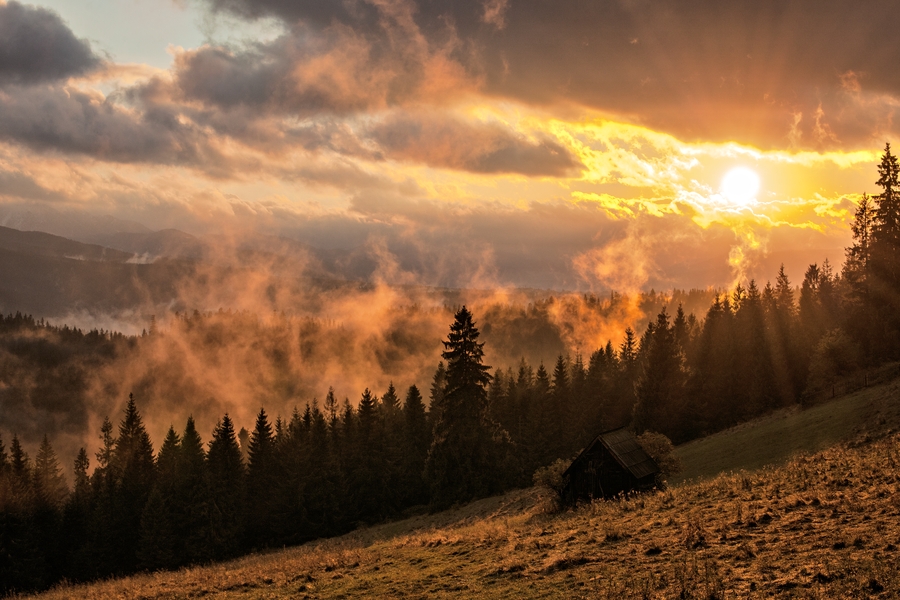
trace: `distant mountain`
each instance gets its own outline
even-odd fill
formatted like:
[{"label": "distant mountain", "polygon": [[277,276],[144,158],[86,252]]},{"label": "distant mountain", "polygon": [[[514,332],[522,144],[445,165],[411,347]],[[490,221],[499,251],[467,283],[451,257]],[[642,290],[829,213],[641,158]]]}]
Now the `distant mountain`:
[{"label": "distant mountain", "polygon": [[138,233],[151,233],[150,229],[136,222],[117,218],[107,215],[98,215],[83,211],[59,209],[37,204],[0,204],[0,226],[12,228],[22,231],[40,231],[84,242],[94,243],[97,236],[121,232]]},{"label": "distant mountain", "polygon": [[76,241],[43,232],[22,231],[0,226],[0,311],[6,313],[19,311],[41,317],[58,317],[83,312],[108,314],[169,304],[175,301],[180,283],[192,278],[196,265],[192,261],[172,259],[158,260],[151,264],[136,264],[134,253]]},{"label": "distant mountain", "polygon": [[28,255],[60,258],[87,261],[110,262],[124,263],[134,258],[134,254],[97,245],[83,243],[47,233],[35,231],[24,231],[0,226],[0,248],[11,252]]},{"label": "distant mountain", "polygon": [[107,242],[103,245],[86,243],[43,232],[18,230],[0,226],[0,312],[7,313],[19,311],[46,318],[68,317],[80,313],[95,315],[150,315],[160,311],[227,308],[246,282],[266,280],[268,288],[290,290],[294,294],[345,286],[347,281],[324,268],[312,249],[301,242],[263,235],[240,242],[212,237],[203,239],[173,229],[153,232],[121,232],[96,237]]}]

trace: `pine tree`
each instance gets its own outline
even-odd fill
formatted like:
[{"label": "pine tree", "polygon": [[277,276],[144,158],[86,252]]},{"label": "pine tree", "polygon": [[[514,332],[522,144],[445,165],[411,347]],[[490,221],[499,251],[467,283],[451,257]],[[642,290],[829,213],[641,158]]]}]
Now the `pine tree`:
[{"label": "pine tree", "polygon": [[357,409],[357,422],[356,437],[353,444],[355,455],[352,468],[349,473],[350,481],[354,494],[356,518],[366,522],[374,522],[386,516],[388,509],[387,501],[388,493],[386,477],[387,473],[382,422],[378,400],[367,387],[362,394]]},{"label": "pine tree", "polygon": [[45,434],[35,458],[33,472],[33,501],[29,522],[30,536],[34,541],[43,562],[43,579],[47,582],[55,581],[62,576],[64,566],[65,550],[64,541],[59,534],[62,523],[62,508],[68,496],[68,490],[55,453]]},{"label": "pine tree", "polygon": [[141,520],[141,538],[137,554],[140,564],[145,568],[152,569],[161,568],[172,569],[182,564],[183,558],[180,548],[182,540],[178,520],[178,485],[181,439],[171,425],[157,457],[157,474],[155,483],[144,509]]},{"label": "pine tree", "polygon": [[152,445],[132,394],[129,398],[110,460],[110,467],[114,480],[114,487],[107,541],[111,546],[107,549],[111,567],[115,573],[132,572],[138,565],[137,551],[140,541],[142,515],[155,480],[155,464]]},{"label": "pine tree", "polygon": [[181,555],[179,559],[182,564],[196,563],[208,557],[212,534],[210,527],[210,508],[211,502],[209,493],[206,457],[201,439],[192,416],[189,416],[181,439],[177,485],[178,502],[177,509],[177,524],[179,528],[179,547]]},{"label": "pine tree", "polygon": [[487,414],[487,385],[490,380],[489,367],[483,364],[483,343],[478,342],[479,332],[475,325],[471,314],[464,305],[456,314],[442,356],[447,361],[446,378],[440,412],[434,425],[434,437],[427,461],[426,472],[431,489],[432,506],[441,507],[483,496],[500,489],[509,473],[502,471],[506,440],[505,432],[489,420]]},{"label": "pine tree", "polygon": [[408,506],[424,504],[428,501],[428,495],[423,478],[430,441],[430,435],[425,407],[421,394],[416,386],[412,384],[407,392],[402,409],[404,418],[404,449],[402,495],[403,504]]},{"label": "pine tree", "polygon": [[55,453],[46,435],[45,434],[35,459],[34,474],[35,499],[38,505],[56,511],[61,508],[68,494],[68,490]]},{"label": "pine tree", "polygon": [[639,373],[638,355],[639,347],[639,342],[633,329],[629,327],[624,331],[625,337],[619,348],[618,357],[618,368],[615,375],[604,421],[604,427],[622,427],[629,424],[633,416],[633,411],[636,401],[635,386]]},{"label": "pine tree", "polygon": [[61,536],[66,542],[65,570],[62,576],[72,579],[78,579],[88,570],[85,564],[87,559],[86,552],[89,532],[88,528],[89,524],[92,499],[91,481],[88,472],[90,463],[86,449],[81,448],[73,464],[74,485],[72,494],[68,498],[63,514],[62,532]]},{"label": "pine tree", "polygon": [[683,362],[684,358],[677,345],[664,307],[657,317],[656,323],[648,324],[648,332],[645,336],[646,341],[642,346],[643,357],[640,375],[635,385],[637,398],[634,411],[634,426],[637,432],[641,433],[648,430],[663,433],[674,440],[681,437],[680,411],[685,406],[685,375]]},{"label": "pine tree", "polygon": [[555,442],[551,422],[554,417],[550,398],[551,382],[545,366],[541,363],[536,371],[531,385],[526,394],[528,403],[527,414],[527,436],[529,451],[525,455],[527,459],[526,472],[532,472],[539,467],[548,466],[555,458],[554,446]]},{"label": "pine tree", "polygon": [[387,390],[381,399],[381,403],[387,414],[388,413],[399,410],[400,404],[399,399],[397,396],[395,388],[392,381],[391,381]]},{"label": "pine tree", "polygon": [[873,234],[874,242],[878,244],[887,243],[896,248],[900,243],[900,179],[900,165],[896,156],[891,153],[890,143],[887,143],[878,168],[879,178],[876,183],[883,191],[875,197],[877,204],[874,211]]},{"label": "pine tree", "polygon": [[344,506],[340,497],[343,484],[338,459],[330,443],[330,435],[333,431],[326,420],[326,415],[322,413],[314,401],[312,409],[309,433],[305,452],[306,486],[303,492],[307,525],[304,535],[307,540],[336,534],[341,531]]},{"label": "pine tree", "polygon": [[844,267],[845,277],[849,275],[855,280],[864,281],[869,264],[873,230],[875,218],[875,209],[873,201],[864,193],[857,204],[853,222],[851,222],[851,230],[854,243],[846,249],[846,262]]},{"label": "pine tree", "polygon": [[271,544],[278,536],[276,516],[277,499],[272,492],[279,486],[275,448],[275,438],[265,410],[261,408],[257,416],[255,427],[250,437],[248,448],[249,462],[247,480],[246,527],[245,532],[248,544],[252,547],[259,547]]},{"label": "pine tree", "polygon": [[434,374],[430,388],[430,399],[429,414],[432,424],[440,420],[444,406],[444,402],[446,383],[446,370],[443,360],[438,365]]},{"label": "pine tree", "polygon": [[88,474],[88,470],[90,466],[90,461],[85,448],[82,447],[74,461],[74,467],[73,471],[74,475],[74,493],[87,495],[90,491],[90,480]]},{"label": "pine tree", "polygon": [[117,440],[113,435],[113,425],[109,418],[105,416],[101,429],[100,439],[102,445],[96,456],[98,463],[98,470],[102,472],[108,468],[112,459],[112,454]]},{"label": "pine tree", "polygon": [[30,488],[29,483],[31,472],[31,462],[29,457],[22,447],[17,435],[14,434],[11,442],[10,451],[10,470],[16,486],[22,488],[21,493],[26,494],[26,490]]},{"label": "pine tree", "polygon": [[235,555],[238,551],[243,532],[242,527],[242,520],[244,509],[244,491],[243,482],[245,471],[232,420],[227,412],[215,426],[207,455],[208,473],[211,505],[210,510],[210,556],[219,559]]},{"label": "pine tree", "polygon": [[31,461],[19,442],[18,436],[14,434],[10,446],[10,463],[4,479],[0,481],[3,486],[0,493],[4,498],[4,506],[0,506],[0,575],[0,592],[4,593],[22,589],[32,589],[47,585],[47,563],[41,544],[43,540],[35,528]]},{"label": "pine tree", "polygon": [[895,308],[897,295],[900,291],[900,181],[900,166],[896,157],[891,153],[890,144],[886,144],[885,150],[878,168],[879,178],[876,183],[883,191],[873,198],[876,203],[872,223],[868,278],[869,299],[875,311],[880,326],[872,328],[871,332],[875,338],[874,351],[886,357],[896,357],[900,352],[900,316]]},{"label": "pine tree", "polygon": [[579,437],[572,434],[572,400],[568,361],[560,354],[553,370],[550,399],[548,426],[552,460],[567,457],[578,449],[572,448],[572,442]]},{"label": "pine tree", "polygon": [[799,331],[798,310],[795,301],[793,288],[782,264],[779,269],[774,291],[775,301],[774,307],[767,317],[767,324],[772,352],[772,361],[775,369],[777,385],[783,404],[796,399],[805,385],[806,374],[803,365],[801,339]]},{"label": "pine tree", "polygon": [[403,477],[402,473],[404,448],[404,417],[401,410],[400,402],[392,381],[380,402],[382,444],[383,452],[383,476],[386,484],[384,501],[387,514],[395,514],[400,510],[402,503],[402,491]]},{"label": "pine tree", "polygon": [[819,266],[814,263],[807,268],[801,288],[799,304],[799,321],[802,333],[804,356],[808,358],[821,337],[825,333],[826,321],[820,297],[821,286],[823,279]]}]

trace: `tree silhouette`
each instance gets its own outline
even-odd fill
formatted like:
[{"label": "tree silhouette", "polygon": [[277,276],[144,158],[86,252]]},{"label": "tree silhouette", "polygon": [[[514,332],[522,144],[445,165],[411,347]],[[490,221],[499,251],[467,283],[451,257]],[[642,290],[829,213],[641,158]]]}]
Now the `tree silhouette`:
[{"label": "tree silhouette", "polygon": [[505,448],[506,435],[497,425],[489,421],[487,413],[487,394],[486,387],[490,380],[489,367],[483,364],[483,343],[478,342],[479,333],[469,312],[464,305],[456,314],[442,356],[447,363],[445,383],[441,392],[440,414],[436,417],[433,440],[426,465],[426,474],[431,490],[431,502],[434,507],[441,507],[483,496],[500,488],[507,474],[501,471],[501,458]]},{"label": "tree silhouette", "polygon": [[262,407],[257,416],[255,427],[250,437],[248,448],[249,460],[246,493],[246,526],[245,533],[247,542],[250,547],[266,546],[278,537],[277,522],[275,517],[277,498],[273,492],[279,485],[279,476],[275,451],[275,439],[265,411]]},{"label": "tree silhouette", "polygon": [[232,420],[226,412],[214,429],[207,456],[210,497],[210,526],[211,534],[209,555],[219,559],[237,554],[243,533],[244,493],[244,481],[245,471]]}]

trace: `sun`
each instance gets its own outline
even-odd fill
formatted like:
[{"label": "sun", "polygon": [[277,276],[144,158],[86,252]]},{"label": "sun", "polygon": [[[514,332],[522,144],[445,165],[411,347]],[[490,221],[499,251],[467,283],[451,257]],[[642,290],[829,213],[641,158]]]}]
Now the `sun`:
[{"label": "sun", "polygon": [[748,167],[739,166],[741,167],[735,167],[728,171],[723,178],[720,185],[720,192],[729,204],[736,206],[747,206],[751,204],[755,201],[760,188],[760,179],[757,173]]}]

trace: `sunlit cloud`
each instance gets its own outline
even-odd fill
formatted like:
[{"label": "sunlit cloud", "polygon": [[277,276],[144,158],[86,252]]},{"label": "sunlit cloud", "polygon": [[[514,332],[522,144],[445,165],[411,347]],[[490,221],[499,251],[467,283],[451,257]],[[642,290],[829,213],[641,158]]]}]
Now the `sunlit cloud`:
[{"label": "sunlit cloud", "polygon": [[[234,232],[291,236],[305,243],[363,249],[377,265],[372,274],[384,282],[482,286],[541,285],[581,289],[670,285],[719,286],[749,277],[770,277],[771,261],[841,260],[855,199],[872,190],[876,157],[894,130],[900,87],[881,59],[811,33],[805,43],[769,30],[758,40],[744,30],[719,28],[697,8],[578,3],[549,13],[536,2],[424,3],[420,1],[310,4],[271,0],[207,0],[197,4],[230,32],[192,48],[170,46],[171,69],[117,63],[114,56],[104,57],[52,12],[9,1],[0,7],[24,27],[54,34],[38,65],[27,40],[0,31],[0,195],[7,204],[35,203],[98,212],[160,228],[176,228],[199,234]],[[823,19],[856,19],[863,34],[879,27],[834,1],[820,11]],[[549,43],[541,56],[527,43],[529,28],[538,28]],[[243,22],[267,34],[251,40],[234,37]],[[801,1],[780,13],[787,23],[806,15]],[[817,49],[826,62],[812,61],[812,49]],[[727,183],[734,173],[745,173],[742,181]],[[677,26],[693,22],[690,36]],[[837,68],[826,61],[845,57]]]}]

